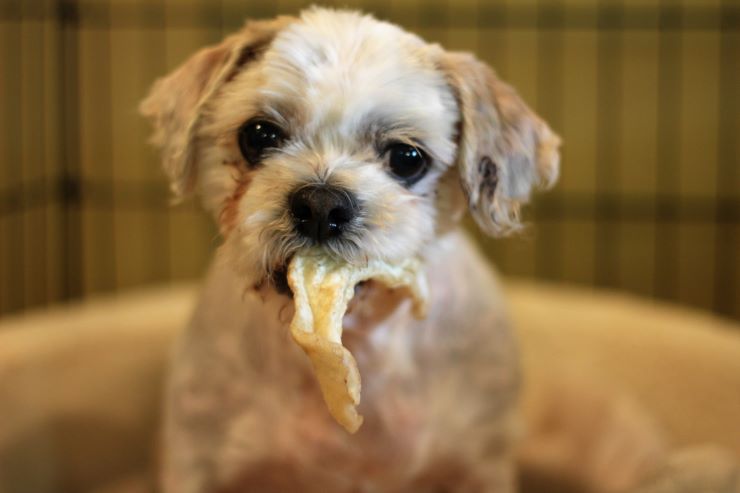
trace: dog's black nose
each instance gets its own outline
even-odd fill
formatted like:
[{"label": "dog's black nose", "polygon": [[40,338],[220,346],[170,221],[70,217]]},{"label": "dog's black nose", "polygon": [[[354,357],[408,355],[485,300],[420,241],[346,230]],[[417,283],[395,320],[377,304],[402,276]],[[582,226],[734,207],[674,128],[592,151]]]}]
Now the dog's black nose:
[{"label": "dog's black nose", "polygon": [[355,198],[350,192],[333,186],[319,184],[300,187],[291,194],[289,200],[289,205],[297,231],[302,235],[319,243],[325,242],[331,238],[340,236],[349,222],[356,217],[358,208]]}]

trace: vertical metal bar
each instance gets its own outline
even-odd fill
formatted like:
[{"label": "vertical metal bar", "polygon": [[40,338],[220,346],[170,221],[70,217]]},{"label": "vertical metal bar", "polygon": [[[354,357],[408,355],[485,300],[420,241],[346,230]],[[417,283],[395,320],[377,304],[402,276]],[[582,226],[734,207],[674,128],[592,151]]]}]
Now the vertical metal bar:
[{"label": "vertical metal bar", "polygon": [[[556,131],[562,126],[562,100],[564,95],[563,60],[564,44],[562,28],[565,14],[563,0],[538,0],[537,7],[538,40],[537,55],[537,94],[538,110]],[[561,234],[562,234],[560,193],[553,191],[547,204],[551,210],[546,216],[552,220],[541,221],[538,230],[539,234],[535,240],[535,259],[537,276],[551,279],[562,278],[562,257]]]},{"label": "vertical metal bar", "polygon": [[9,34],[7,47],[13,47],[15,52],[5,59],[5,65],[13,68],[1,75],[5,81],[6,92],[3,96],[3,111],[7,120],[4,139],[7,145],[7,152],[3,157],[6,168],[7,183],[3,183],[3,188],[10,199],[7,203],[10,205],[5,216],[5,238],[0,238],[3,252],[6,278],[1,286],[4,292],[0,299],[4,301],[3,310],[7,312],[18,310],[25,306],[24,292],[24,231],[23,220],[25,209],[25,200],[22,168],[21,89],[20,75],[24,61],[22,50],[22,29],[25,16],[22,2],[10,11],[8,24],[12,26],[8,33],[15,31],[17,35]]},{"label": "vertical metal bar", "polygon": [[[152,156],[157,156],[148,163],[152,167],[144,175],[143,181],[130,182],[133,201],[128,215],[143,232],[145,236],[139,239],[140,246],[146,254],[142,258],[141,270],[135,281],[162,282],[170,278],[170,260],[169,220],[172,210],[167,205],[169,198],[166,187],[161,187],[165,180],[161,172],[160,153],[143,141],[136,144],[149,147]],[[141,93],[137,95],[136,103],[144,99],[157,78],[164,76],[167,68],[165,38],[163,28],[165,24],[166,8],[164,0],[153,0],[145,4],[139,2],[135,27],[144,42],[138,47],[142,66],[141,74],[144,78]],[[148,135],[152,130],[149,122],[140,115],[136,115]],[[163,193],[153,195],[152,191],[165,189]]]},{"label": "vertical metal bar", "polygon": [[619,182],[619,158],[622,121],[620,107],[621,103],[622,69],[621,59],[622,53],[623,6],[620,1],[599,3],[598,16],[597,105],[597,158],[595,178],[595,264],[594,269],[596,285],[613,287],[618,281],[617,270],[619,262],[619,247],[618,236],[620,232],[618,197],[615,184]]},{"label": "vertical metal bar", "polygon": [[63,300],[80,297],[82,290],[82,278],[81,274],[83,253],[81,249],[82,225],[80,216],[81,194],[79,175],[80,152],[79,143],[79,46],[78,31],[79,15],[77,3],[73,1],[59,0],[56,13],[59,26],[58,57],[61,62],[61,79],[59,85],[59,96],[61,107],[59,114],[60,155],[62,174],[58,185],[62,215],[61,243],[62,253],[59,258],[63,262],[60,291]]},{"label": "vertical metal bar", "polygon": [[[30,121],[29,141],[36,154],[30,158],[38,161],[34,163],[39,169],[38,175],[31,174],[30,180],[26,177],[26,216],[24,220],[27,227],[26,236],[35,244],[27,246],[27,254],[31,251],[26,274],[26,297],[26,306],[37,305],[46,301],[47,287],[47,260],[46,249],[50,247],[47,242],[47,229],[46,225],[48,213],[46,196],[47,192],[47,176],[45,162],[45,140],[43,120],[43,113],[46,106],[44,87],[45,75],[45,57],[44,44],[46,5],[41,1],[37,12],[31,14],[31,24],[41,38],[33,39],[41,56],[25,57],[26,63],[37,65],[33,72],[32,80],[23,83],[24,90],[33,91],[31,97],[36,103],[31,112],[25,109],[21,117]],[[22,127],[28,127],[26,122]]]},{"label": "vertical metal bar", "polygon": [[117,218],[116,209],[116,192],[118,183],[112,158],[113,146],[113,130],[114,126],[113,119],[113,68],[111,63],[113,52],[113,38],[112,31],[113,27],[110,1],[105,1],[103,11],[104,19],[101,23],[101,27],[104,31],[106,36],[107,53],[100,73],[108,76],[101,78],[100,84],[105,84],[103,111],[106,115],[104,128],[100,130],[105,136],[107,147],[105,151],[106,159],[100,165],[108,168],[107,183],[102,183],[101,195],[105,195],[105,212],[109,220],[105,222],[106,227],[102,234],[110,234],[109,244],[110,249],[106,257],[107,261],[106,269],[108,274],[105,280],[105,290],[118,290],[117,257],[122,253],[116,242],[116,231],[115,222]]},{"label": "vertical metal bar", "polygon": [[[678,187],[677,164],[680,158],[679,149],[676,143],[679,136],[682,114],[681,100],[682,80],[682,34],[680,30],[673,30],[671,25],[677,26],[682,25],[684,11],[672,8],[673,2],[664,0],[660,3],[659,20],[658,74],[657,127],[656,180],[657,188],[655,192],[656,228],[654,268],[654,294],[661,298],[673,299],[676,295],[676,288],[678,263],[676,215],[675,191]],[[677,12],[680,18],[670,18]]]},{"label": "vertical metal bar", "polygon": [[[50,158],[47,146],[47,127],[42,122],[39,126],[39,148],[42,171],[41,183],[42,189],[42,199],[39,206],[41,210],[42,218],[39,234],[42,238],[42,256],[37,260],[43,264],[40,270],[42,279],[38,280],[43,284],[43,294],[40,301],[44,304],[49,304],[51,295],[49,284],[50,273],[49,262],[49,229],[51,221],[51,212],[52,202],[49,196],[49,187],[50,179],[48,162]],[[48,1],[43,1],[42,12],[39,19],[41,28],[41,35],[40,46],[41,54],[39,58],[41,82],[39,86],[39,100],[42,108],[47,108],[52,104],[47,99],[46,86],[55,82],[52,76],[47,71],[47,61],[48,55],[46,34],[47,30],[46,22],[50,6]]]},{"label": "vertical metal bar", "polygon": [[23,119],[23,83],[22,76],[24,63],[35,63],[30,57],[25,56],[24,51],[30,48],[24,41],[24,26],[28,20],[23,3],[21,3],[18,27],[18,69],[15,73],[16,88],[16,100],[13,105],[15,110],[16,121],[15,140],[14,146],[18,153],[13,162],[18,174],[17,181],[19,204],[15,219],[16,228],[12,236],[15,245],[13,259],[16,270],[14,292],[14,297],[16,304],[15,309],[21,310],[27,307],[28,301],[26,297],[26,265],[25,261],[26,251],[25,231],[26,227],[25,221],[28,213],[28,187],[24,176]]},{"label": "vertical metal bar", "polygon": [[[723,0],[720,10],[720,62],[719,66],[718,153],[717,187],[714,208],[715,235],[715,267],[714,278],[715,284],[713,304],[714,310],[724,315],[740,317],[740,307],[736,306],[738,283],[738,257],[740,249],[740,225],[726,217],[730,208],[737,204],[740,187],[739,163],[735,150],[738,128],[738,112],[740,112],[740,82],[738,62],[740,51],[737,32],[733,32],[731,24],[734,16],[740,15],[738,9],[732,10],[730,0]],[[734,219],[738,216],[735,210]]]}]

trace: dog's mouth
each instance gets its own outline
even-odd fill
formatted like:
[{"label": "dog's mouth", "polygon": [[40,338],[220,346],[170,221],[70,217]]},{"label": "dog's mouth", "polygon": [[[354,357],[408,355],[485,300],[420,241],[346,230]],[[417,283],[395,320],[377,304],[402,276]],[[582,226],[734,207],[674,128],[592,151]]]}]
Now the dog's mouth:
[{"label": "dog's mouth", "polygon": [[[270,283],[277,292],[292,298],[293,294],[288,282],[287,276],[288,266],[290,262],[290,259],[286,264],[275,268],[272,272],[269,279]],[[354,288],[356,297],[372,280],[359,282]]]},{"label": "dog's mouth", "polygon": [[281,294],[286,295],[292,298],[293,294],[290,288],[287,277],[287,264],[282,266],[281,266],[272,271],[270,281],[272,285],[277,292]]}]

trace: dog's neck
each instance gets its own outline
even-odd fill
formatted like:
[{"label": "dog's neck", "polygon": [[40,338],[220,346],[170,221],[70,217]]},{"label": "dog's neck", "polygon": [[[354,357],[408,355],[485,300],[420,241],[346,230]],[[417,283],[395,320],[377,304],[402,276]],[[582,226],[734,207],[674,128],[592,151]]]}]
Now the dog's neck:
[{"label": "dog's neck", "polygon": [[[286,359],[304,361],[301,351],[291,339],[289,328],[294,311],[293,299],[272,289],[253,290],[237,273],[227,261],[217,257],[211,267],[204,291],[205,298],[195,313],[196,324],[207,327],[208,337],[226,337],[248,352],[247,359],[259,362],[275,359],[278,366],[287,364]],[[379,351],[387,351],[390,344],[398,344],[398,340],[391,332],[398,327],[397,318],[411,319],[411,301],[404,290],[391,290],[373,280],[358,288],[356,296],[351,301],[344,319],[343,343],[359,360]],[[259,348],[254,355],[249,348]],[[282,372],[288,369],[283,365]]]}]

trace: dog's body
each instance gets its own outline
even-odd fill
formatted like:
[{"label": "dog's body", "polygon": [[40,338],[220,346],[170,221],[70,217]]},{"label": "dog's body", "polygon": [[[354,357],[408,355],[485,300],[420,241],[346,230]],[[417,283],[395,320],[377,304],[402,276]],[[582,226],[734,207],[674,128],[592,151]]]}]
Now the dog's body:
[{"label": "dog's body", "polygon": [[[551,185],[558,177],[558,138],[495,73],[469,55],[447,52],[389,24],[354,13],[311,8],[299,17],[252,23],[220,44],[200,51],[175,72],[155,84],[141,111],[155,121],[155,142],[162,147],[165,167],[177,195],[197,193],[216,219],[225,240],[210,271],[197,311],[178,348],[168,392],[163,487],[167,493],[269,492],[515,492],[512,440],[517,436],[515,405],[519,381],[515,346],[494,274],[457,226],[466,205],[480,228],[492,235],[518,228],[518,211],[534,187]],[[344,320],[343,343],[356,358],[363,378],[361,411],[366,421],[357,434],[350,435],[330,419],[307,359],[287,332],[293,308],[285,286],[285,271],[292,257],[309,248],[354,266],[375,258],[390,264],[413,256],[422,260],[430,284],[430,310],[423,322],[412,319],[407,298],[374,282],[361,286]]]},{"label": "dog's body", "polygon": [[200,304],[177,356],[170,392],[167,439],[167,492],[226,491],[297,492],[416,491],[481,491],[481,485],[497,485],[496,492],[512,490],[511,434],[515,430],[512,421],[518,383],[516,352],[494,277],[467,239],[459,233],[451,233],[435,247],[428,274],[434,289],[427,321],[414,321],[407,302],[392,299],[395,294],[379,290],[369,296],[381,298],[355,305],[346,318],[345,344],[357,358],[364,381],[360,410],[366,420],[357,434],[350,435],[330,419],[306,356],[290,339],[287,327],[292,311],[290,300],[272,295],[268,301],[254,295],[242,296],[241,283],[228,265],[214,265]]}]

